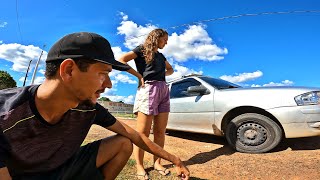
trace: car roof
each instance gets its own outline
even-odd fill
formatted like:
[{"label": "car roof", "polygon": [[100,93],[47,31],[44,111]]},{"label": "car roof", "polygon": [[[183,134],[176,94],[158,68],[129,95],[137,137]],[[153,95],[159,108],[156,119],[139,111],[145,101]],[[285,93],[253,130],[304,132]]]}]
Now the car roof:
[{"label": "car roof", "polygon": [[205,76],[200,74],[191,74],[187,75],[184,75],[178,78],[171,80],[166,83],[170,83],[169,84],[171,83],[185,79],[191,77],[207,77],[209,76]]}]

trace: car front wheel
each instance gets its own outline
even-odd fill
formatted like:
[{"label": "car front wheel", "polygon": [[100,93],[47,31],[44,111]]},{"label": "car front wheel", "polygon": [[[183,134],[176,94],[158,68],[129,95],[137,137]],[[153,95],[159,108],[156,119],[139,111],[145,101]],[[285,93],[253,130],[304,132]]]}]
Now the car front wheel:
[{"label": "car front wheel", "polygon": [[263,153],[271,150],[277,146],[281,142],[282,138],[282,130],[278,124],[271,119],[263,115],[254,113],[247,113],[238,116],[233,119],[227,126],[226,133],[226,137],[229,144],[235,149],[240,152],[251,153]]}]

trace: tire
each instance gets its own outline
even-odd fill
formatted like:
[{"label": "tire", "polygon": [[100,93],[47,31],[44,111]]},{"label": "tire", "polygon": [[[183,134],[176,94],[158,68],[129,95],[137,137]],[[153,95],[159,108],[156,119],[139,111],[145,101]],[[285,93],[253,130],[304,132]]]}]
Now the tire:
[{"label": "tire", "polygon": [[254,113],[247,113],[238,116],[233,119],[227,126],[226,131],[226,138],[229,144],[236,150],[240,152],[249,153],[262,153],[267,152],[271,150],[277,146],[281,141],[283,132],[279,125],[271,119],[263,115]]}]

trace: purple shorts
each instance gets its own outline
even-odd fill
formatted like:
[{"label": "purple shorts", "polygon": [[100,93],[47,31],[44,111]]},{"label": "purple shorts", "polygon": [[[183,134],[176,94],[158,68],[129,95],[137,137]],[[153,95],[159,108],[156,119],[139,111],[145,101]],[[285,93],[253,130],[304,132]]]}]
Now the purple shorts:
[{"label": "purple shorts", "polygon": [[143,88],[141,87],[137,90],[137,94],[136,94],[133,112],[136,114],[139,111],[147,115],[158,115],[159,113],[166,112],[170,112],[170,95],[168,86],[165,81],[147,81],[146,83],[145,81],[145,85]]}]

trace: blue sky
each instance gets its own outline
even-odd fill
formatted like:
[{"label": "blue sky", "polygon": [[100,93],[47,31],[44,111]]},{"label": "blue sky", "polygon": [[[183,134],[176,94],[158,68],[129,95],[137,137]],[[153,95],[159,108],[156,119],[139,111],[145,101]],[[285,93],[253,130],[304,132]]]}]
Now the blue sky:
[{"label": "blue sky", "polygon": [[[32,1],[18,0],[14,1],[0,0],[0,70],[6,70],[14,77],[18,86],[22,86],[29,61],[32,59],[26,85],[30,85],[36,62],[43,49],[43,55],[36,74],[35,83],[41,83],[44,78],[44,63],[48,50],[56,40],[69,33],[80,31],[86,31],[95,32],[104,36],[109,40],[113,48],[116,58],[143,42],[146,34],[155,28],[165,28],[169,34],[168,44],[162,51],[175,70],[174,74],[166,78],[170,80],[192,73],[202,74],[224,79],[243,86],[268,86],[272,85],[305,86],[320,87],[319,79],[320,55],[320,0],[270,0],[266,1],[256,0],[223,0],[174,1],[170,0],[154,1],[126,1],[122,0],[112,1],[97,0],[93,1],[64,0],[44,1],[36,0]],[[137,86],[137,79],[126,72],[112,71],[111,76],[113,88],[102,94],[114,101],[122,101],[133,104]],[[250,16],[242,16],[220,20],[214,19],[245,14],[254,14]],[[266,12],[293,12],[293,13],[254,15]],[[294,11],[317,11],[300,13]],[[129,64],[134,67],[133,61]]]}]

